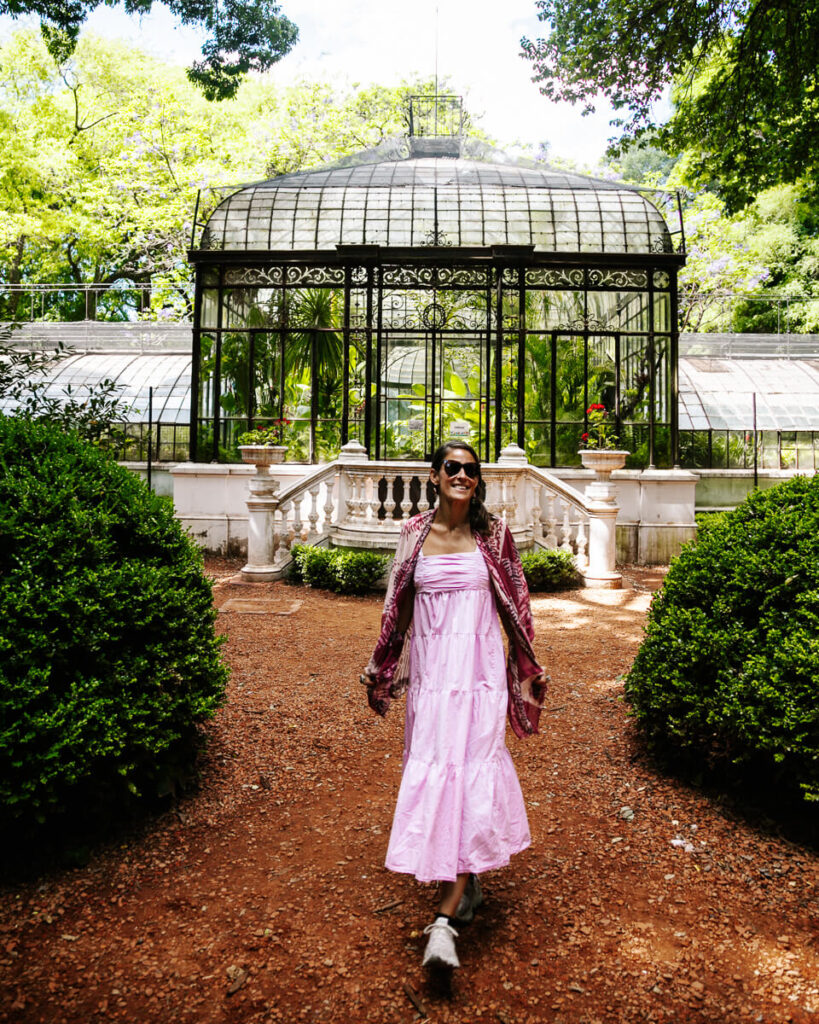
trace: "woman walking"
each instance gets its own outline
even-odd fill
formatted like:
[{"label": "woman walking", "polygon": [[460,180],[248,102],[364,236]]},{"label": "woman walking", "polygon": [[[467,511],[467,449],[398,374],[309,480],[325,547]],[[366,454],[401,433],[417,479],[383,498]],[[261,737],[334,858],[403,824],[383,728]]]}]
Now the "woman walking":
[{"label": "woman walking", "polygon": [[[489,514],[484,506],[485,488],[476,451],[460,441],[443,444],[433,456],[430,480],[439,497],[434,509],[411,518],[403,526],[388,586],[379,639],[363,677],[372,709],[384,716],[392,699],[407,691],[403,772],[386,860],[389,870],[413,874],[421,882],[441,882],[437,916],[425,930],[429,936],[423,960],[425,966],[459,967],[455,943],[460,925],[470,922],[482,898],[478,874],[509,864],[510,857],[530,845],[530,835],[521,789],[504,739],[506,716],[518,738],[536,732],[547,681],[535,658],[529,596],[517,550],[504,521]],[[499,617],[510,641],[506,666]]]}]

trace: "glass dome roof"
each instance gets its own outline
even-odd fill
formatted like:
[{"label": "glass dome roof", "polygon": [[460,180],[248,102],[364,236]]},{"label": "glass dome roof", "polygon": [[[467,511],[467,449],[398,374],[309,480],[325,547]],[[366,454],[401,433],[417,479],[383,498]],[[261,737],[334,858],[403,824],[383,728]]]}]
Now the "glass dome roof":
[{"label": "glass dome roof", "polygon": [[457,148],[430,156],[423,139],[411,139],[362,154],[330,166],[281,176],[242,188],[224,200],[212,214],[200,238],[200,250],[287,252],[333,250],[339,245],[376,245],[399,248],[438,245],[468,247],[503,245],[533,246],[536,252],[648,253],[673,251],[669,231],[659,210],[637,190],[619,183],[595,179],[538,164],[524,165],[475,140],[457,140]]}]

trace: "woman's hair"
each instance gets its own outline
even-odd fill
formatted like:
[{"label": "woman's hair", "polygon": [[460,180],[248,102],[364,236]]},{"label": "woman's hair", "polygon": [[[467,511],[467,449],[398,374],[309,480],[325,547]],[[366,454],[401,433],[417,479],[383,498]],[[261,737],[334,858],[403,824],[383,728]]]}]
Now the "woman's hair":
[{"label": "woman's hair", "polygon": [[431,468],[439,474],[442,470],[443,464],[450,452],[460,450],[470,453],[478,466],[478,482],[470,502],[469,519],[471,530],[486,537],[489,533],[491,516],[484,503],[486,495],[486,486],[481,474],[480,459],[472,446],[465,442],[454,440],[443,443],[435,452],[432,457]]}]

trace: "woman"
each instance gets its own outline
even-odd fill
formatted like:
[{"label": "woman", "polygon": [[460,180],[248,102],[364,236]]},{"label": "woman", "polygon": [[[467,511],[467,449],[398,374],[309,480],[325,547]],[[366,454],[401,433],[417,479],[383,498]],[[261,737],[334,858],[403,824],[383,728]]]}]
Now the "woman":
[{"label": "woman", "polygon": [[[456,925],[470,922],[482,898],[477,874],[509,864],[510,856],[530,845],[530,835],[520,786],[504,739],[506,715],[519,738],[536,732],[547,681],[532,651],[533,631],[528,592],[516,546],[504,521],[488,514],[479,460],[470,445],[451,440],[434,454],[429,478],[439,498],[435,509],[413,517],[403,526],[389,582],[379,639],[361,681],[367,685],[370,707],[384,716],[391,700],[408,688],[403,773],[386,860],[387,869],[414,874],[419,881],[441,881],[439,907],[434,921],[424,931],[429,935],[423,965],[457,967]],[[498,614],[509,638],[506,668]]]}]

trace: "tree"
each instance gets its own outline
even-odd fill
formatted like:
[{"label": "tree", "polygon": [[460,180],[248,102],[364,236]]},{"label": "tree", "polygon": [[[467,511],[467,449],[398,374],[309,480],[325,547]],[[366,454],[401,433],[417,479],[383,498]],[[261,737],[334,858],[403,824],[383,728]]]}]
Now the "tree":
[{"label": "tree", "polygon": [[[143,314],[176,316],[189,298],[190,271],[185,255],[192,238],[192,217],[201,189],[200,223],[223,194],[215,186],[230,186],[334,160],[404,132],[405,98],[410,92],[429,91],[429,82],[414,82],[391,88],[368,86],[342,91],[326,83],[304,82],[278,89],[268,74],[245,81],[230,104],[209,104],[179,69],[156,60],[123,43],[102,40],[84,32],[72,54],[56,63],[37,31],[18,31],[0,47],[0,280],[12,285],[47,282],[152,284],[156,307]],[[63,319],[82,318],[86,312],[67,295],[56,297],[51,315]],[[24,314],[13,299],[0,300],[0,320]],[[120,317],[134,316],[133,308],[122,307]]]},{"label": "tree", "polygon": [[[292,48],[298,37],[297,27],[281,14],[281,7],[273,0],[226,0],[206,4],[198,0],[164,0],[166,6],[185,24],[202,25],[210,34],[203,46],[203,60],[194,63],[187,73],[190,80],[201,87],[207,100],[220,100],[234,97],[247,71],[265,72]],[[52,56],[61,63],[73,54],[82,24],[89,13],[107,0],[0,0],[0,13],[16,17],[26,13],[40,16],[44,39]],[[128,14],[145,14],[153,7],[154,0],[125,0]]]},{"label": "tree", "polygon": [[[627,115],[612,122],[624,131],[609,151],[615,154],[649,133],[654,144],[676,154],[689,149],[689,183],[714,181],[730,213],[744,207],[762,189],[819,174],[819,0],[600,0],[592,6],[585,0],[536,0],[540,19],[552,29],[546,39],[522,40],[523,54],[531,60],[542,92],[552,100],[580,102],[591,112],[600,93]],[[674,112],[664,124],[658,124],[654,105],[670,84]]]}]

